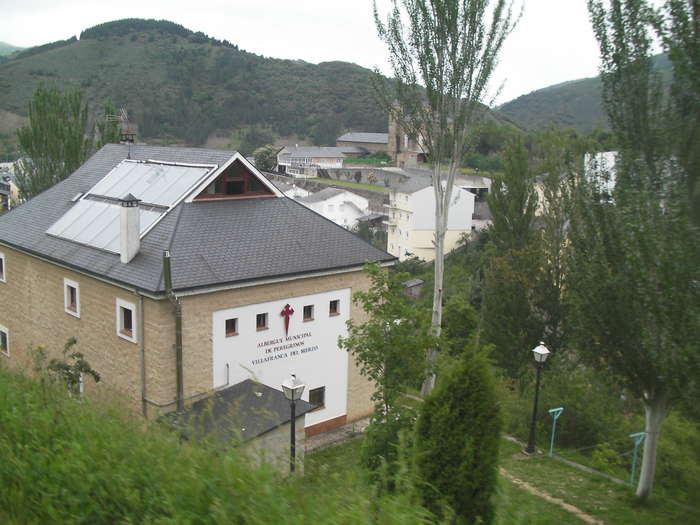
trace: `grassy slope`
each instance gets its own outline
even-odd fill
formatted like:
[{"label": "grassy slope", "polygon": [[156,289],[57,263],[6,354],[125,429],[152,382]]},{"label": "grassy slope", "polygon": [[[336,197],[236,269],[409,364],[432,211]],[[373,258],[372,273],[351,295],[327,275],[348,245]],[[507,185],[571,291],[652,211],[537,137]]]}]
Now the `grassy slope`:
[{"label": "grassy slope", "polygon": [[[633,489],[617,485],[602,478],[584,473],[548,458],[518,460],[520,447],[504,440],[501,446],[501,466],[512,476],[572,505],[609,525],[640,523],[659,525],[670,523],[697,523],[700,519],[700,515],[684,510],[661,497],[656,497],[650,505],[640,506],[633,501]],[[532,494],[501,476],[497,498],[497,512],[495,525],[553,525],[583,523],[583,521],[561,507]],[[321,487],[340,487],[368,490],[358,458],[362,440],[356,440],[349,443],[317,452],[307,457],[306,466],[308,489],[314,491]]]},{"label": "grassy slope", "polygon": [[584,512],[610,525],[640,523],[651,525],[660,525],[670,523],[696,523],[700,521],[700,515],[683,509],[675,505],[658,493],[649,505],[639,505],[634,501],[632,488],[615,484],[601,477],[591,475],[546,457],[527,459],[519,459],[519,446],[506,441],[502,446],[502,465],[511,475],[528,483],[549,494],[577,507]]},{"label": "grassy slope", "polygon": [[250,466],[235,449],[222,451],[220,446],[181,442],[176,434],[156,425],[144,425],[142,420],[117,407],[95,406],[69,399],[62,389],[33,381],[0,369],[0,484],[0,524],[83,523],[93,525],[123,523],[196,524],[226,524],[233,523],[260,524],[313,523],[345,524],[366,523],[409,524],[421,523],[422,510],[399,497],[376,497],[362,485],[343,486],[329,484],[310,491],[303,479],[281,476],[270,469]]}]

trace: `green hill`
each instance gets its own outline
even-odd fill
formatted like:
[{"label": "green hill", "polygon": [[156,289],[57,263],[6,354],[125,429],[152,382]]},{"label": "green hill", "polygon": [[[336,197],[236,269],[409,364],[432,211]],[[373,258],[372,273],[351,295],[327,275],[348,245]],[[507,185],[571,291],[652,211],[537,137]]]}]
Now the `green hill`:
[{"label": "green hill", "polygon": [[22,48],[14,46],[10,44],[4,42],[0,42],[0,57],[9,55],[16,51],[18,51],[22,49]]},{"label": "green hill", "polygon": [[117,107],[124,106],[138,126],[140,140],[158,139],[166,142],[205,143],[212,134],[243,136],[245,132],[255,135],[249,142],[264,142],[280,136],[295,136],[319,144],[332,144],[337,136],[347,130],[386,131],[387,117],[375,102],[369,81],[370,70],[346,62],[328,62],[315,65],[301,61],[271,59],[246,52],[229,42],[216,40],[168,21],[129,19],[102,24],[83,31],[79,39],[74,38],[20,51],[0,66],[0,110],[26,116],[27,104],[33,91],[40,82],[79,86],[96,115],[105,99],[111,98]]},{"label": "green hill", "polygon": [[[596,128],[607,128],[607,118],[604,113],[601,103],[601,85],[599,76],[570,81],[537,90],[508,102],[497,108],[497,112],[511,119],[526,129],[541,129],[549,127],[571,127],[582,133],[587,133]],[[670,74],[671,66],[668,58],[664,55],[658,55],[654,57],[656,65],[666,78]]]}]

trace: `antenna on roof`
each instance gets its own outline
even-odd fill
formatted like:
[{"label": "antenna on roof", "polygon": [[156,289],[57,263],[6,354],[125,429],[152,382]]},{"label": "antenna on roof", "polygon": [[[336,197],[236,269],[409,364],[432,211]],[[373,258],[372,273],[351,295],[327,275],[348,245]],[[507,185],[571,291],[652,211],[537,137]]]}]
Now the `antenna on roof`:
[{"label": "antenna on roof", "polygon": [[133,144],[135,140],[135,133],[130,127],[126,108],[122,106],[118,115],[106,115],[105,118],[108,121],[117,121],[121,123],[120,128],[120,142],[122,143]]}]

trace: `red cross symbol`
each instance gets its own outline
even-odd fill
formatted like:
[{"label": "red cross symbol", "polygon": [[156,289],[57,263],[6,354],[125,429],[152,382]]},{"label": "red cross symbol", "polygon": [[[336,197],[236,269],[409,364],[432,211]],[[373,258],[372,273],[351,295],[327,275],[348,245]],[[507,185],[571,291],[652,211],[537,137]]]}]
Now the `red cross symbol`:
[{"label": "red cross symbol", "polygon": [[288,336],[288,330],[289,326],[290,316],[294,314],[294,310],[291,308],[289,304],[286,304],[284,308],[281,312],[280,315],[284,317],[285,317],[284,324],[285,322],[285,336]]}]

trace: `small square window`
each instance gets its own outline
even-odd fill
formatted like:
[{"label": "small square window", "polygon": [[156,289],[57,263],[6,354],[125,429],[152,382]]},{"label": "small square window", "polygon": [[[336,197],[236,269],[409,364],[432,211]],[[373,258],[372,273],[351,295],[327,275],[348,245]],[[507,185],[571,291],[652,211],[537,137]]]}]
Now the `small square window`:
[{"label": "small square window", "polygon": [[329,304],[329,314],[330,316],[334,316],[339,315],[339,300],[331,300]]},{"label": "small square window", "polygon": [[2,253],[0,253],[0,282],[6,282],[6,272],[5,255]]},{"label": "small square window", "polygon": [[303,320],[306,321],[312,321],[313,319],[314,307],[313,305],[305,305],[303,309]]},{"label": "small square window", "polygon": [[135,322],[135,313],[136,309],[134,304],[118,299],[116,300],[117,314],[117,335],[129,341],[136,343],[137,341],[137,334]]},{"label": "small square window", "polygon": [[309,390],[309,403],[316,406],[316,408],[323,408],[325,405],[325,386]]},{"label": "small square window", "polygon": [[68,279],[64,279],[64,306],[65,312],[76,317],[80,318],[80,304],[79,285],[78,283]]},{"label": "small square window", "polygon": [[256,329],[259,331],[268,329],[268,314],[266,313],[261,313],[256,315]]},{"label": "small square window", "polygon": [[225,323],[225,327],[226,337],[229,337],[238,335],[237,327],[238,325],[238,318],[232,318],[230,319],[226,319]]},{"label": "small square window", "polygon": [[1,353],[9,357],[10,353],[9,352],[9,333],[7,329],[1,326],[0,327],[0,353]]}]

